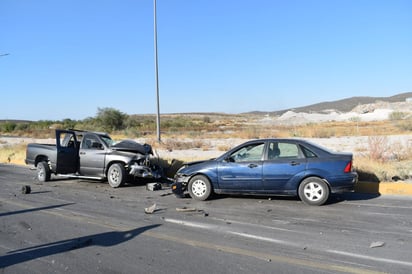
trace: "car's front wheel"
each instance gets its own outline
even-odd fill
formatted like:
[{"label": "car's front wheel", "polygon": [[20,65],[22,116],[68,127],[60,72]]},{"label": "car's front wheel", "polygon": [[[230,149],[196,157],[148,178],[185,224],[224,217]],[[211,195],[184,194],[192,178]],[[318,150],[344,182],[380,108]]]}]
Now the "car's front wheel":
[{"label": "car's front wheel", "polygon": [[298,191],[300,199],[306,204],[311,205],[319,206],[324,204],[328,200],[330,191],[327,184],[321,179],[317,177],[310,177],[303,180],[299,187]]},{"label": "car's front wheel", "polygon": [[202,175],[195,175],[189,182],[188,186],[188,190],[190,195],[193,199],[202,201],[207,200],[210,196],[212,192],[212,187],[210,182],[208,178]]},{"label": "car's front wheel", "polygon": [[49,166],[47,162],[43,161],[42,161],[37,164],[37,177],[38,181],[43,182],[45,182],[50,181],[51,177],[51,171]]},{"label": "car's front wheel", "polygon": [[126,179],[126,173],[125,168],[122,164],[118,163],[114,163],[116,164],[111,165],[108,171],[107,177],[109,185],[114,188],[116,188],[124,184]]}]

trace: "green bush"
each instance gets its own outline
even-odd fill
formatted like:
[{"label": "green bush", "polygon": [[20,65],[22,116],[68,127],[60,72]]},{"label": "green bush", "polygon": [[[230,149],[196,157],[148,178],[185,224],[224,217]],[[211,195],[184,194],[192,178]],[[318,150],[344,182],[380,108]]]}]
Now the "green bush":
[{"label": "green bush", "polygon": [[113,108],[98,108],[98,111],[96,119],[97,124],[105,131],[111,132],[112,131],[120,130],[124,129],[124,122],[127,118],[129,116]]}]

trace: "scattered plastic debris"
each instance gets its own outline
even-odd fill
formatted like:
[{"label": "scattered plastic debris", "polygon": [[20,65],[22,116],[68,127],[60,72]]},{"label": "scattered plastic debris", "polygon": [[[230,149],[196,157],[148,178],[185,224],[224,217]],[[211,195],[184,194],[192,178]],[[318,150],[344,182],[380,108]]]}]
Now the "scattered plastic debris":
[{"label": "scattered plastic debris", "polygon": [[151,214],[155,212],[156,210],[156,203],[151,206],[144,209],[146,214]]},{"label": "scattered plastic debris", "polygon": [[195,208],[182,207],[180,208],[176,208],[176,211],[181,212],[193,212],[198,210]]},{"label": "scattered plastic debris", "polygon": [[160,190],[162,189],[162,185],[159,183],[149,183],[147,184],[146,185],[146,189],[149,191],[155,191]]},{"label": "scattered plastic debris", "polygon": [[377,241],[376,242],[372,242],[370,246],[370,248],[374,248],[381,247],[385,245],[385,242]]}]

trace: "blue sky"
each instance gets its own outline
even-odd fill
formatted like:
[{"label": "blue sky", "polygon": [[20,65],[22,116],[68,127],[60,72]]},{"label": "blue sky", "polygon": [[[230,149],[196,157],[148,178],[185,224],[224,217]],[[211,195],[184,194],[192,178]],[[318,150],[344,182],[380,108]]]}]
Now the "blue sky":
[{"label": "blue sky", "polygon": [[[238,113],[253,111],[274,111],[355,96],[391,96],[399,93],[412,91],[412,1],[389,0],[190,0],[157,0],[160,113],[213,112]],[[145,114],[156,113],[156,103],[153,30],[153,0],[0,0],[0,55],[9,54],[0,58],[0,88],[1,96],[0,119],[59,120],[68,118],[77,120],[96,116],[98,108],[115,108],[127,114]]]}]

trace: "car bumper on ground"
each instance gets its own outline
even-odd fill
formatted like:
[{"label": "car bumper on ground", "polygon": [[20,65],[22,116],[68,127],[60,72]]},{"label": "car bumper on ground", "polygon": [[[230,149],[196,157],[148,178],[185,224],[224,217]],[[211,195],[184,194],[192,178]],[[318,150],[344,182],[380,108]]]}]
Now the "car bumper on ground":
[{"label": "car bumper on ground", "polygon": [[184,197],[184,190],[183,186],[181,182],[175,182],[171,185],[171,189],[173,193],[174,194],[178,197],[180,198]]}]

